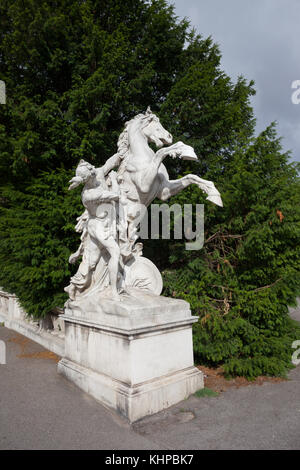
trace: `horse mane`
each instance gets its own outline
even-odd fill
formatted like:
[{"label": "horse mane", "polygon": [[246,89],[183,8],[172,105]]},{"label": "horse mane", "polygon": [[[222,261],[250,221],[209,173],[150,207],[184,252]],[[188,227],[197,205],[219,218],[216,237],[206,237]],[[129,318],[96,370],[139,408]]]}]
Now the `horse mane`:
[{"label": "horse mane", "polygon": [[150,106],[145,113],[141,113],[137,115],[133,118],[125,123],[125,127],[123,131],[120,135],[117,144],[117,152],[122,162],[119,168],[119,173],[123,173],[126,167],[125,161],[129,155],[129,142],[128,129],[129,125],[134,122],[141,121],[141,128],[145,127],[153,120],[158,120],[158,117],[151,112]]}]

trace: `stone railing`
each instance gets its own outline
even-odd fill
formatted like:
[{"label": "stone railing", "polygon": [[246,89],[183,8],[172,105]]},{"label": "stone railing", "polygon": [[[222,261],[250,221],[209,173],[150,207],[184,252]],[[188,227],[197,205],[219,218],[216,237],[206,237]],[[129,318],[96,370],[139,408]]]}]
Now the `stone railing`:
[{"label": "stone railing", "polygon": [[60,316],[63,312],[63,310],[58,308],[54,311],[48,314],[43,318],[39,320],[34,320],[28,316],[26,312],[21,307],[16,296],[8,293],[0,289],[0,321],[8,328],[14,330],[40,344],[49,350],[59,355],[63,355],[65,338],[64,331],[64,322]]}]

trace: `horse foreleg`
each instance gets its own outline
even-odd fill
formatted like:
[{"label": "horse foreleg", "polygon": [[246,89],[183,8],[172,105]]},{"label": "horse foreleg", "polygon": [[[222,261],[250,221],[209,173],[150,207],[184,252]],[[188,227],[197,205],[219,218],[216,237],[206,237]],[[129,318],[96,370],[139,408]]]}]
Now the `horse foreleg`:
[{"label": "horse foreleg", "polygon": [[207,198],[206,199],[222,207],[223,205],[221,197],[219,191],[215,187],[214,183],[210,181],[201,178],[196,175],[190,174],[176,180],[168,180],[164,174],[162,181],[159,193],[157,194],[158,198],[164,201],[168,199],[172,196],[177,194],[184,189],[190,185],[195,184],[207,194]]},{"label": "horse foreleg", "polygon": [[180,156],[182,151],[182,147],[185,145],[180,141],[176,143],[169,146],[170,147],[165,147],[158,150],[155,154],[155,158],[159,163],[160,164],[167,156],[171,156],[173,159],[177,157],[175,156]]},{"label": "horse foreleg", "polygon": [[183,144],[182,142],[178,142],[170,146],[162,148],[157,151],[154,155],[152,160],[150,164],[148,164],[144,171],[141,171],[136,175],[131,178],[135,180],[136,185],[140,190],[141,192],[146,193],[150,190],[157,175],[159,168],[163,161],[168,155],[174,158],[181,155]]}]

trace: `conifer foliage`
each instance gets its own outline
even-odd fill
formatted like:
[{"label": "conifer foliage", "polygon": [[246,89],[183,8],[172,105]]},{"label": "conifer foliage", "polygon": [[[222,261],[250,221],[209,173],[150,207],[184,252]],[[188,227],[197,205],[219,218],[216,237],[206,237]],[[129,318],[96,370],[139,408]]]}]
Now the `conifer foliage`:
[{"label": "conifer foliage", "polygon": [[299,328],[288,317],[287,308],[294,303],[299,291],[300,188],[296,165],[289,163],[289,155],[283,152],[273,123],[259,137],[254,137],[255,121],[249,99],[254,93],[254,83],[240,77],[235,84],[221,69],[219,49],[210,38],[202,38],[189,29],[188,20],[179,21],[165,0],[59,0],[0,0],[0,79],[6,82],[7,104],[0,107],[0,286],[18,296],[25,310],[38,318],[66,300],[63,289],[72,273],[68,261],[69,254],[77,249],[78,237],[74,230],[75,219],[81,213],[80,190],[68,192],[66,185],[81,157],[100,167],[116,150],[117,138],[127,120],[150,105],[176,140],[182,140],[195,148],[200,162],[167,161],[172,178],[191,172],[215,182],[222,195],[224,206],[223,210],[207,202],[199,189],[192,186],[169,202],[205,204],[205,243],[202,251],[185,251],[183,242],[176,240],[165,242],[154,240],[145,243],[152,258],[163,269],[166,295],[187,299],[200,320],[194,327],[194,343],[197,360],[212,365],[223,364],[228,375],[242,375],[252,378],[260,374],[281,375],[291,366],[292,340],[300,338]]}]

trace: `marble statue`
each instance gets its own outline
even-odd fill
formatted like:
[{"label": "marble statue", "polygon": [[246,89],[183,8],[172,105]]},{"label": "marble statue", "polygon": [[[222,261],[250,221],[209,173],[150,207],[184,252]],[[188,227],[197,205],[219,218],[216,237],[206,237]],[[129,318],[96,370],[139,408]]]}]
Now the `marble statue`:
[{"label": "marble statue", "polygon": [[[142,255],[142,243],[138,242],[138,230],[142,215],[155,198],[165,201],[191,184],[195,184],[207,194],[207,199],[220,206],[222,202],[220,195],[213,183],[192,174],[171,181],[163,162],[166,156],[197,160],[193,148],[179,141],[172,145],[172,136],[161,124],[157,116],[148,108],[146,112],[138,115],[126,123],[124,131],[120,135],[116,154],[109,158],[100,169],[83,160],[79,162],[75,176],[71,179],[69,190],[83,184],[81,197],[85,210],[77,220],[76,231],[81,234],[81,242],[77,251],[68,258],[71,263],[81,258],[78,269],[65,290],[70,294],[62,316],[65,326],[65,346],[64,355],[58,365],[58,371],[86,392],[127,419],[131,422],[164,409],[184,399],[204,387],[204,375],[194,364],[192,326],[199,318],[192,315],[188,301],[161,296],[162,286],[161,274],[154,264]],[[156,152],[151,149],[150,143],[159,148]]]},{"label": "marble statue", "polygon": [[[82,159],[76,170],[76,176],[71,179],[69,189],[72,189],[83,183],[82,200],[85,211],[78,219],[76,231],[81,233],[81,243],[77,252],[71,255],[69,260],[72,264],[81,256],[82,260],[76,274],[71,278],[70,283],[64,290],[69,293],[70,301],[101,291],[104,296],[118,301],[129,292],[128,288],[132,287],[160,295],[162,288],[162,280],[159,272],[153,263],[142,256],[142,244],[137,242],[138,237],[137,232],[141,212],[150,205],[155,198],[165,201],[191,184],[195,184],[207,194],[207,199],[222,207],[221,197],[213,182],[205,180],[196,175],[190,174],[176,180],[170,180],[163,161],[168,156],[192,160],[198,160],[192,147],[180,142],[172,145],[172,136],[161,124],[158,117],[148,108],[145,113],[139,114],[125,124],[125,128],[118,140],[118,152],[109,158],[103,167],[97,168]],[[153,143],[160,149],[154,152],[148,144]]]}]

